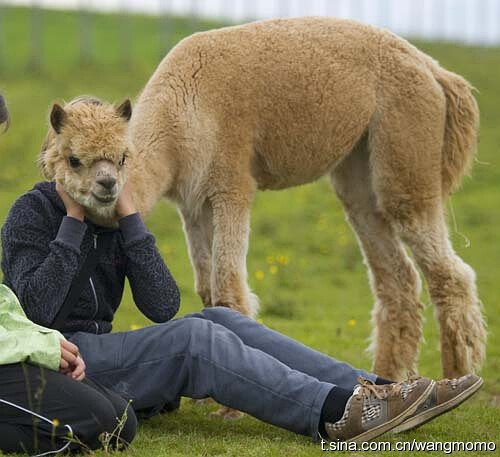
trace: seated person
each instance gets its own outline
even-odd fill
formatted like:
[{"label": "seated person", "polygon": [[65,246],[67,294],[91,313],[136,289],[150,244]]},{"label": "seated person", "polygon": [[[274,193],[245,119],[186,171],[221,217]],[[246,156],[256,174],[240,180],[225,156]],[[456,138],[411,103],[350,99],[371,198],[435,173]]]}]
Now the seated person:
[{"label": "seated person", "polygon": [[[43,453],[82,449],[96,449],[102,447],[104,439],[110,446],[123,447],[135,438],[136,420],[133,410],[129,408],[127,402],[111,391],[91,380],[85,376],[85,365],[79,353],[78,347],[64,338],[59,332],[34,324],[27,319],[15,295],[4,285],[0,285],[0,451],[5,453],[14,452]],[[0,94],[0,125],[8,124],[9,116],[4,99]]]}]

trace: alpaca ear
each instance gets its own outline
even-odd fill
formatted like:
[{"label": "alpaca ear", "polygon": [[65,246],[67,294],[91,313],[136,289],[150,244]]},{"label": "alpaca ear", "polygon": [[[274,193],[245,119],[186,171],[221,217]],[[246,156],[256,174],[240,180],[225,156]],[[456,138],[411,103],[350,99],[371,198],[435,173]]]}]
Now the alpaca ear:
[{"label": "alpaca ear", "polygon": [[57,104],[54,104],[50,116],[50,122],[54,130],[57,134],[61,133],[62,128],[67,119],[67,114],[61,106]]},{"label": "alpaca ear", "polygon": [[132,113],[132,107],[131,103],[129,99],[126,99],[123,103],[119,105],[116,109],[117,114],[121,117],[127,121],[129,121],[131,117]]}]

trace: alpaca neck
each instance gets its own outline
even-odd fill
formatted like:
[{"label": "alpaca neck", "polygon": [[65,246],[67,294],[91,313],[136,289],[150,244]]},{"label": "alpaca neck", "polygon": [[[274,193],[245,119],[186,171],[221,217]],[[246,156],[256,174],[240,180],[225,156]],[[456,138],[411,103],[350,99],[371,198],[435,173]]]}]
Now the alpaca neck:
[{"label": "alpaca neck", "polygon": [[180,125],[183,125],[180,114],[177,110],[175,102],[170,103],[163,98],[158,98],[158,89],[148,82],[135,107],[129,125],[129,133],[134,149],[129,161],[128,174],[131,185],[134,190],[134,197],[137,208],[142,215],[147,215],[161,198],[169,195],[176,185],[178,171],[178,150],[183,136]]},{"label": "alpaca neck", "polygon": [[158,201],[168,193],[173,185],[175,169],[173,161],[168,160],[168,153],[157,149],[142,147],[140,143],[135,142],[135,146],[136,150],[133,155],[133,160],[130,160],[128,168],[128,180],[133,190],[133,196],[138,211],[144,216],[150,213]]}]

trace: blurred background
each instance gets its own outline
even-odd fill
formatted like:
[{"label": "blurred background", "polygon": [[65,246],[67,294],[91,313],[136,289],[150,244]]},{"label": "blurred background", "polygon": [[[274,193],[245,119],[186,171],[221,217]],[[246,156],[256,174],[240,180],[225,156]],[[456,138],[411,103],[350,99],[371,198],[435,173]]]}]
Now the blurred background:
[{"label": "blurred background", "polygon": [[[473,173],[448,205],[451,237],[458,254],[475,269],[489,327],[488,359],[484,369],[485,389],[471,405],[422,428],[414,437],[421,440],[496,439],[500,414],[500,305],[498,285],[500,274],[500,164],[500,0],[92,0],[0,0],[0,89],[7,101],[12,117],[10,132],[0,137],[0,224],[14,201],[41,179],[35,161],[47,128],[47,115],[52,103],[89,93],[113,102],[136,97],[164,55],[182,38],[198,31],[265,18],[310,15],[349,17],[390,29],[405,37],[450,70],[465,76],[477,89],[475,94],[481,109],[480,147]],[[373,303],[362,255],[326,178],[316,183],[280,192],[259,192],[252,212],[252,233],[248,260],[249,282],[261,299],[261,321],[327,353],[368,369],[372,359],[365,350],[371,330],[370,315]],[[309,455],[314,448],[308,441],[254,422],[249,428],[249,418],[228,428],[216,426],[193,408],[187,420],[177,416],[154,420],[140,433],[138,456],[160,455],[166,445],[170,455],[232,455],[239,449],[239,455]],[[202,304],[193,289],[193,276],[179,218],[173,205],[162,201],[146,222],[181,288],[182,298],[181,314],[199,310]],[[421,374],[437,377],[441,376],[438,329],[433,318],[433,306],[425,308],[425,339],[421,354]],[[128,288],[116,318],[115,331],[138,328],[151,323],[135,309]],[[428,304],[425,290],[422,299]]]},{"label": "blurred background", "polygon": [[[115,12],[120,16],[119,35],[121,57],[128,63],[133,59],[130,44],[133,38],[133,25],[128,17],[129,13],[143,14],[161,18],[155,26],[158,37],[159,52],[164,52],[167,36],[176,36],[175,28],[169,19],[173,16],[189,17],[187,24],[191,30],[199,30],[203,20],[215,20],[231,23],[275,17],[284,17],[310,15],[321,15],[351,18],[390,29],[403,36],[430,40],[454,41],[471,44],[490,45],[500,44],[500,0],[295,0],[84,0],[0,0],[0,23],[5,27],[10,15],[2,5],[23,5],[31,8],[29,20],[30,26],[29,32],[31,45],[29,59],[33,66],[41,66],[43,59],[44,29],[49,25],[44,19],[43,8],[76,10],[79,46],[79,57],[82,63],[88,63],[94,58],[95,48],[94,32],[98,24],[93,21],[92,13],[103,12]],[[0,37],[0,58],[5,52],[5,35]]]}]

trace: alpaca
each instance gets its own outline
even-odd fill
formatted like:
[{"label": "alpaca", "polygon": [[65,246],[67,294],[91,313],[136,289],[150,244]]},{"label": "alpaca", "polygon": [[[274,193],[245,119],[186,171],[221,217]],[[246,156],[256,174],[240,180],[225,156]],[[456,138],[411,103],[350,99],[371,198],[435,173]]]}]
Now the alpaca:
[{"label": "alpaca", "polygon": [[[444,209],[447,196],[458,187],[464,174],[470,169],[476,145],[479,112],[469,84],[393,33],[353,21],[314,17],[263,21],[199,33],[184,39],[168,53],[146,85],[132,111],[128,100],[118,108],[91,98],[81,98],[63,107],[54,105],[51,115],[51,126],[39,158],[44,177],[60,182],[75,199],[84,205],[93,221],[102,225],[116,225],[113,214],[114,201],[126,179],[131,183],[139,211],[146,216],[160,198],[167,197],[178,206],[195,275],[195,287],[205,306],[224,305],[255,317],[258,301],[248,288],[246,267],[251,203],[257,190],[277,190],[308,183],[328,175],[355,232],[368,267],[375,305],[372,315],[374,326],[371,347],[374,353],[373,371],[383,377],[400,380],[416,370],[422,331],[421,281],[413,260],[406,254],[405,245],[410,249],[427,282],[440,326],[442,364],[445,377],[457,377],[477,369],[485,357],[486,331],[477,294],[474,271],[456,255],[449,241]],[[106,175],[117,182],[104,200],[99,180]]]}]

